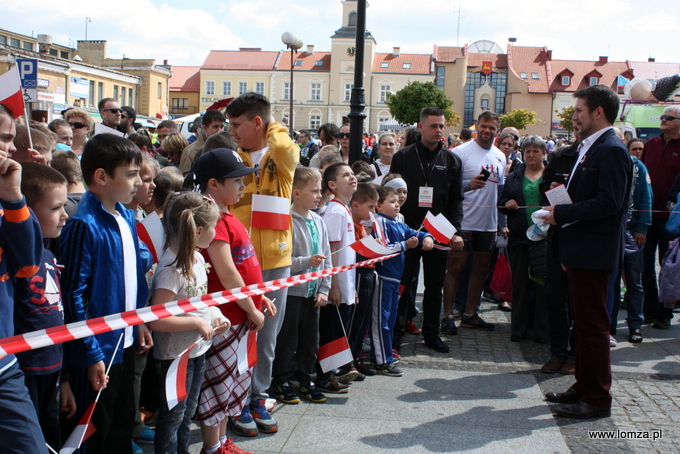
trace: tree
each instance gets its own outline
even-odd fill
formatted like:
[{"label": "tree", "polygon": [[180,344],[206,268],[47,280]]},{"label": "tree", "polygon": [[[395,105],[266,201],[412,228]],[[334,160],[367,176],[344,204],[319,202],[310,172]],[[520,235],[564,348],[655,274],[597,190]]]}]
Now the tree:
[{"label": "tree", "polygon": [[513,127],[517,128],[518,130],[525,129],[527,125],[536,124],[542,122],[537,117],[537,113],[526,109],[516,109],[500,116],[500,128]]},{"label": "tree", "polygon": [[447,97],[443,91],[437,88],[433,82],[424,82],[415,81],[409,83],[402,89],[395,93],[387,93],[387,98],[386,103],[393,118],[403,124],[413,124],[419,122],[421,110],[426,107],[436,107],[444,111],[447,126],[456,126],[460,124],[461,120],[460,116],[452,107],[454,102]]},{"label": "tree", "polygon": [[563,129],[567,130],[570,137],[574,130],[572,118],[574,113],[574,106],[564,107],[561,111],[554,110],[557,114],[557,115],[561,120],[560,125]]}]

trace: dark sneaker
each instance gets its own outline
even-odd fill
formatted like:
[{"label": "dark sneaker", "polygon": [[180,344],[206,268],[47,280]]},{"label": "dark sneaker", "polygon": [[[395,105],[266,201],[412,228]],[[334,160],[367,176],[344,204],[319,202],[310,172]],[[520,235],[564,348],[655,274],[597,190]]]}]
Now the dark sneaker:
[{"label": "dark sneaker", "polygon": [[145,426],[145,429],[138,435],[133,438],[134,442],[139,445],[154,445],[155,432],[149,426]]},{"label": "dark sneaker", "polygon": [[668,329],[670,328],[671,320],[669,317],[657,317],[653,324],[653,327],[657,329]]},{"label": "dark sneaker", "polygon": [[246,437],[254,437],[258,435],[257,425],[251,415],[249,406],[245,405],[240,416],[232,417],[229,420],[229,425],[232,431],[238,435]]},{"label": "dark sneaker", "polygon": [[455,324],[454,320],[453,315],[445,316],[441,321],[440,326],[440,330],[442,334],[449,335],[458,335],[458,330]]},{"label": "dark sneaker", "polygon": [[395,366],[394,364],[382,364],[380,365],[376,365],[376,369],[377,373],[388,376],[396,377],[400,377],[403,375],[403,371]]},{"label": "dark sneaker", "polygon": [[334,374],[338,382],[342,383],[347,384],[357,379],[358,373],[356,369],[352,366],[343,366],[335,371]]},{"label": "dark sneaker", "polygon": [[298,396],[292,388],[287,382],[282,385],[278,385],[274,387],[273,392],[274,397],[280,401],[287,404],[296,404],[300,402],[300,398]]},{"label": "dark sneaker", "polygon": [[265,399],[256,399],[250,403],[249,407],[253,418],[257,426],[258,430],[262,433],[275,433],[278,431],[278,427],[277,423],[272,416],[271,416],[266,408],[266,403]]},{"label": "dark sneaker", "polygon": [[365,363],[361,362],[357,362],[355,368],[356,366],[357,371],[365,376],[372,376],[376,375],[376,372],[372,365]]},{"label": "dark sneaker", "polygon": [[326,402],[327,399],[325,395],[319,391],[313,382],[306,385],[301,385],[298,391],[299,395],[304,398],[312,402],[317,403],[321,403]]},{"label": "dark sneaker", "polygon": [[468,317],[462,314],[461,318],[460,327],[472,328],[481,330],[488,331],[494,330],[495,325],[490,323],[485,322],[477,313],[473,315]]},{"label": "dark sneaker", "polygon": [[329,378],[318,383],[317,387],[321,391],[328,393],[335,394],[347,393],[349,389],[349,385],[339,383],[333,374],[330,374]]}]

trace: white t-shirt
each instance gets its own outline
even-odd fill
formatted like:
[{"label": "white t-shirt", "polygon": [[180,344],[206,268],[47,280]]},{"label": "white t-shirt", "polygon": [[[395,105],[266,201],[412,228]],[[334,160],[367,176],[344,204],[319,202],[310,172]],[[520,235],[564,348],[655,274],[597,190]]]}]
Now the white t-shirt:
[{"label": "white t-shirt", "polygon": [[[123,249],[123,258],[124,264],[123,269],[125,281],[125,310],[128,311],[137,309],[137,291],[138,293],[137,271],[136,267],[137,263],[135,245],[130,226],[121,214],[112,214],[119,227]],[[133,327],[125,327],[124,348],[132,346],[134,342],[133,331]]]},{"label": "white t-shirt", "polygon": [[372,166],[374,169],[372,170],[376,170],[375,168],[376,166],[380,169],[381,175],[377,175],[378,172],[376,172],[376,177],[373,181],[373,183],[377,185],[381,185],[383,179],[386,174],[389,173],[391,165],[389,164],[383,164],[380,160],[376,160]]},{"label": "white t-shirt", "polygon": [[[167,248],[160,259],[153,278],[152,291],[158,289],[166,289],[176,294],[176,300],[207,294],[207,275],[204,258],[199,252],[194,252],[194,264],[192,268],[193,279],[187,280],[173,263],[177,256]],[[200,335],[195,329],[180,332],[168,333],[154,331],[154,357],[160,360],[173,360],[184,350],[195,342],[201,339]],[[192,316],[201,318],[212,325],[212,312],[217,311],[217,315],[221,314],[218,308],[207,308],[181,315],[187,317]],[[190,353],[190,357],[195,358],[205,353],[212,344],[208,341],[197,343]]]},{"label": "white t-shirt", "polygon": [[481,147],[476,141],[472,140],[455,148],[453,152],[461,158],[463,173],[462,178],[464,186],[484,169],[491,173],[484,188],[465,192],[463,206],[463,219],[461,225],[462,231],[473,231],[496,232],[498,219],[497,211],[498,191],[498,185],[504,181],[505,175],[506,159],[504,154],[497,148],[493,146],[488,150]]},{"label": "white t-shirt", "polygon": [[[338,249],[345,248],[336,254],[337,260],[333,262],[340,266],[356,263],[356,253],[352,248],[346,247],[355,241],[354,225],[352,217],[348,207],[336,199],[332,199],[329,203],[323,216],[328,231],[329,243],[338,245]],[[351,305],[355,303],[355,270],[353,269],[338,274],[337,280],[341,295],[341,303]]]}]

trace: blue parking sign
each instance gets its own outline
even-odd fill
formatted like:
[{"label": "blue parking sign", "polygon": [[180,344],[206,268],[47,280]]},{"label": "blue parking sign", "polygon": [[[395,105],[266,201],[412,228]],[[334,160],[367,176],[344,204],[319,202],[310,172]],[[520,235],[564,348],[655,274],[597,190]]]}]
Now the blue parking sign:
[{"label": "blue parking sign", "polygon": [[38,63],[37,59],[17,59],[16,62],[19,70],[22,88],[37,89],[38,71]]}]

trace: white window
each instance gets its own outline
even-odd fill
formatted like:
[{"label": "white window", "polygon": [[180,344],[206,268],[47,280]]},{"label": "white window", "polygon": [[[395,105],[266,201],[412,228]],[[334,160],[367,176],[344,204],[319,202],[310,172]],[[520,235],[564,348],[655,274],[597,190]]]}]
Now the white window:
[{"label": "white window", "polygon": [[157,98],[161,99],[162,97],[162,91],[163,93],[162,87],[162,83],[160,82],[158,82],[157,87]]},{"label": "white window", "polygon": [[294,65],[295,66],[302,66],[303,62],[303,60],[295,60]]},{"label": "white window", "polygon": [[321,125],[321,116],[319,115],[310,115],[310,129],[312,129],[317,130]]},{"label": "white window", "polygon": [[527,73],[525,72],[521,72],[520,75],[521,79],[527,79],[528,77]]},{"label": "white window", "polygon": [[288,82],[284,82],[283,85],[283,100],[290,100],[290,83]]},{"label": "white window", "polygon": [[315,62],[315,66],[319,67],[324,65],[324,62],[322,60],[318,60]]},{"label": "white window", "polygon": [[562,80],[561,84],[564,86],[566,86],[570,85],[570,76],[562,76]]},{"label": "white window", "polygon": [[259,94],[264,96],[265,94],[265,83],[263,82],[256,82],[255,85],[255,92]]},{"label": "white window", "polygon": [[353,84],[345,84],[345,86],[344,101],[349,102],[351,99],[351,93],[353,86]]},{"label": "white window", "polygon": [[539,73],[537,72],[532,72],[532,79],[537,79],[535,80],[539,79]]},{"label": "white window", "polygon": [[215,81],[206,81],[206,96],[214,96],[215,94]]},{"label": "white window", "polygon": [[387,99],[387,93],[391,91],[391,85],[380,85],[380,95],[379,102],[384,103]]},{"label": "white window", "polygon": [[389,68],[389,62],[382,62],[381,64],[381,68]]},{"label": "white window", "polygon": [[246,82],[239,82],[239,96],[248,92],[248,83]]},{"label": "white window", "polygon": [[599,84],[599,78],[597,77],[590,77],[589,80],[589,85],[591,86]]},{"label": "white window", "polygon": [[411,64],[410,62],[406,62],[402,64],[402,68],[405,69],[411,69]]},{"label": "white window", "polygon": [[311,96],[310,100],[315,101],[321,101],[321,83],[311,83]]},{"label": "white window", "polygon": [[232,86],[231,81],[223,81],[222,86],[222,95],[225,96],[231,96],[232,92]]}]

